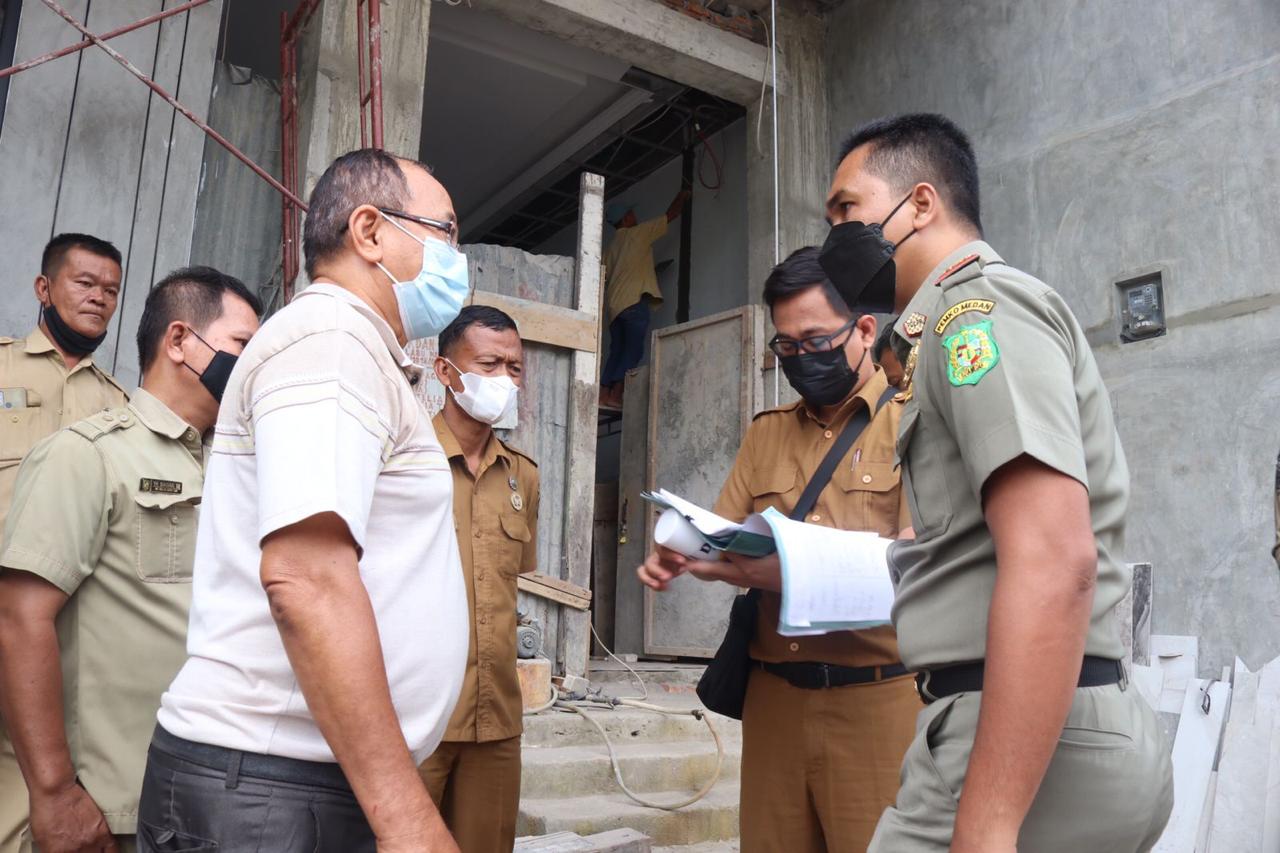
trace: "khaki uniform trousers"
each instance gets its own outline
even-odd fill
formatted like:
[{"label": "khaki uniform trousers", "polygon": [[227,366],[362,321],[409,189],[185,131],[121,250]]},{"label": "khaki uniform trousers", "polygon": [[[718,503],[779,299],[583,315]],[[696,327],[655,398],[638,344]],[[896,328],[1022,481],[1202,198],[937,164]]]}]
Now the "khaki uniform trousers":
[{"label": "khaki uniform trousers", "polygon": [[743,714],[740,813],[741,850],[746,853],[864,853],[881,813],[893,802],[903,755],[914,736],[915,718],[922,706],[910,675],[874,683],[813,690],[795,687],[782,678],[757,669],[750,676]]},{"label": "khaki uniform trousers", "polygon": [[[1019,835],[1018,850],[1029,853],[1127,853],[1152,849],[1173,810],[1173,787],[1170,751],[1154,713],[1135,689],[1108,685],[1078,688],[1062,736]],[[945,853],[950,846],[956,811],[976,730],[981,692],[949,695],[927,706],[919,715],[916,735],[903,762],[901,787],[894,807],[884,813],[868,853]]]},{"label": "khaki uniform trousers", "polygon": [[0,724],[0,853],[20,853],[20,835],[29,823],[29,803],[27,789],[11,742],[4,728]]},{"label": "khaki uniform trousers", "polygon": [[498,853],[513,849],[520,794],[521,772],[521,737],[488,742],[444,741],[419,768],[420,775],[462,853]]}]

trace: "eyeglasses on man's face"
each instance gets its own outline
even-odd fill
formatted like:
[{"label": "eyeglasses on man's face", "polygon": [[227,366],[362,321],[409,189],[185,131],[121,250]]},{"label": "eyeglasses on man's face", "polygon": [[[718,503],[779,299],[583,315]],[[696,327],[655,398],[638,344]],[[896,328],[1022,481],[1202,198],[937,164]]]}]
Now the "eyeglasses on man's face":
[{"label": "eyeglasses on man's face", "polygon": [[[777,357],[788,357],[802,353],[815,353],[828,351],[835,348],[844,346],[850,338],[858,318],[854,317],[835,331],[829,334],[814,336],[798,340],[777,334],[767,344]],[[841,335],[845,336],[843,340],[835,342]]]},{"label": "eyeglasses on man's face", "polygon": [[393,217],[417,223],[444,233],[448,244],[454,248],[458,247],[458,227],[455,221],[445,221],[419,216],[398,210],[386,208],[378,208],[383,214]]}]

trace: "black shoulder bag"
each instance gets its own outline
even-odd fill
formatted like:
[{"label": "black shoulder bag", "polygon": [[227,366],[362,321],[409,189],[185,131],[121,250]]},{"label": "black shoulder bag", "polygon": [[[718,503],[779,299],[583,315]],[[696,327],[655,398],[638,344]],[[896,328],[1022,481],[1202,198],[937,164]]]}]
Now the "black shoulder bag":
[{"label": "black shoulder bag", "polygon": [[[731,607],[729,622],[724,639],[698,682],[696,693],[706,708],[716,713],[741,720],[751,665],[749,647],[754,635],[760,590],[754,589],[736,596]],[[869,423],[873,415],[865,405],[856,412],[842,431],[806,486],[789,516],[793,520],[803,520],[814,506],[819,496],[829,482],[837,466]],[[891,385],[877,402],[877,411],[899,390]]]}]

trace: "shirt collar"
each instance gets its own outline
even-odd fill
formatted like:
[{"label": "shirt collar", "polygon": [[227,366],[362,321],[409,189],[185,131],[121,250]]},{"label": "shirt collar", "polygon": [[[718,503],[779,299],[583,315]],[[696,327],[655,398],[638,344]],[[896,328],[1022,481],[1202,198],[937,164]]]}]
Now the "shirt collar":
[{"label": "shirt collar", "polygon": [[945,281],[955,284],[977,277],[988,263],[1003,262],[999,254],[985,241],[975,240],[958,247],[945,257],[925,278],[917,291],[894,325],[894,332],[905,341],[911,342],[920,337],[920,333],[910,334],[907,330],[907,324],[914,315],[923,315],[926,326],[929,319],[927,313],[934,303],[935,289]]},{"label": "shirt collar", "polygon": [[[51,354],[59,360],[65,368],[66,362],[62,354],[54,345],[38,324],[25,339],[25,349],[27,353],[32,355]],[[74,368],[69,372],[73,372],[94,367],[93,354],[89,353],[81,357]]]},{"label": "shirt collar", "polygon": [[200,433],[169,408],[163,402],[140,386],[130,400],[129,405],[143,425],[158,434],[173,440],[184,439],[184,443],[198,450],[202,443]]},{"label": "shirt collar", "polygon": [[344,302],[352,307],[372,324],[396,362],[411,380],[419,378],[423,372],[423,368],[413,362],[399,342],[387,321],[357,295],[335,283],[322,281],[312,283],[298,296],[304,296],[309,294],[326,295]]},{"label": "shirt collar", "polygon": [[[442,411],[434,416],[432,420],[438,439],[447,458],[452,459],[464,459],[464,453],[457,439],[449,427]],[[500,458],[505,459],[509,464],[512,460],[510,454],[494,432],[490,429],[490,436],[478,470],[482,472],[490,467]]]}]

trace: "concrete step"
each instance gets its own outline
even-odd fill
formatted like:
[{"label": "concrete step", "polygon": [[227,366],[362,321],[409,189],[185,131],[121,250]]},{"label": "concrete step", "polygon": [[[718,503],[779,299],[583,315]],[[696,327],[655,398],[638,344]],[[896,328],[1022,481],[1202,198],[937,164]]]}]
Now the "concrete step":
[{"label": "concrete step", "polygon": [[[705,723],[687,715],[676,716],[620,706],[612,711],[603,707],[599,710],[591,709],[586,711],[603,726],[611,741],[617,744],[629,742],[700,742],[710,738]],[[600,745],[600,733],[587,721],[575,713],[553,709],[542,713],[525,717],[522,743],[525,748]],[[741,742],[741,725],[739,721],[711,714],[712,721],[725,744]],[[685,697],[662,697],[660,704],[676,707],[696,707],[696,697],[691,701]]]},{"label": "concrete step", "polygon": [[[736,782],[722,780],[705,797],[694,804],[674,812],[640,806],[622,793],[601,794],[564,799],[522,799],[516,835],[541,835],[564,831],[573,832],[586,836],[613,829],[630,828],[649,836],[658,846],[684,845],[736,839],[738,832],[738,786]],[[656,801],[675,801],[682,796],[676,793],[653,794]]]},{"label": "concrete step", "polygon": [[[627,663],[651,690],[688,691],[695,687],[706,668],[705,664],[695,664],[668,662],[640,661]],[[593,686],[602,686],[611,691],[639,690],[639,686],[632,672],[622,665],[610,658],[591,660],[588,671],[588,677]]]},{"label": "concrete step", "polygon": [[653,847],[650,853],[740,853],[740,843],[737,839],[730,841],[719,841],[705,842],[687,845]]},{"label": "concrete step", "polygon": [[[702,787],[715,771],[717,750],[709,732],[704,728],[698,742],[630,741],[614,745],[623,779],[630,789],[639,793],[656,792],[695,791]],[[573,797],[618,790],[608,750],[598,736],[594,745],[524,748],[522,755],[522,798]],[[720,775],[722,780],[736,780],[740,774],[741,742],[731,741],[724,745],[724,758]]]}]

